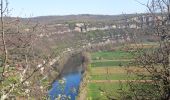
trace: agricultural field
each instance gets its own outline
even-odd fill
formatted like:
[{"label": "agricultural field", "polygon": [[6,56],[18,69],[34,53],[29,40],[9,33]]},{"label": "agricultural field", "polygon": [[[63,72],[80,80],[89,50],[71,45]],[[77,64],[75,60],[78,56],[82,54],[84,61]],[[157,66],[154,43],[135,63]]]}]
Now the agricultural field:
[{"label": "agricultural field", "polygon": [[112,92],[113,94],[118,96],[117,92],[116,91],[120,88],[119,84],[120,80],[134,80],[132,79],[136,77],[133,75],[127,75],[126,70],[124,66],[129,65],[129,63],[133,61],[133,54],[129,52],[121,50],[117,50],[113,51],[109,51],[97,52],[91,53],[92,62],[90,68],[90,82],[88,85],[88,100],[107,100],[107,99],[102,91],[103,90],[107,90]]},{"label": "agricultural field", "polygon": [[[135,75],[131,74],[127,74],[127,70],[128,71],[126,66],[130,66],[130,70],[138,71],[141,72],[145,72],[145,71],[140,69],[140,68],[133,67],[133,65],[131,62],[135,61],[134,60],[133,58],[134,56],[133,52],[129,52],[128,50],[122,49],[117,49],[119,50],[109,51],[103,51],[91,53],[92,62],[91,63],[89,67],[90,71],[89,73],[90,79],[88,85],[88,100],[108,100],[106,96],[105,95],[106,93],[101,91],[104,91],[102,90],[110,91],[111,95],[115,97],[115,99],[118,99],[119,97],[118,93],[117,93],[120,88],[120,83],[121,81],[122,85],[126,85],[126,81],[129,80],[134,80],[138,77]],[[147,49],[154,48],[158,45],[155,43],[149,43],[145,44],[137,44],[137,46],[143,49]],[[128,46],[133,48],[136,45],[132,44]],[[124,86],[127,88],[129,87]]]},{"label": "agricultural field", "polygon": [[133,55],[129,52],[127,52],[119,50],[114,50],[116,51],[104,51],[92,53],[91,56],[93,61],[100,60],[98,61],[109,60],[123,60],[132,59],[133,57]]}]

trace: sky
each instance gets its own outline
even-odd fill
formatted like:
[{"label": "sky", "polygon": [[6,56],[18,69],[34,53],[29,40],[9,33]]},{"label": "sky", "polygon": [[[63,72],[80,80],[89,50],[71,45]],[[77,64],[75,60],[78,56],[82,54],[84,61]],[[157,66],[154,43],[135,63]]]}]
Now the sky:
[{"label": "sky", "polygon": [[[112,15],[122,14],[138,13],[142,13],[146,12],[146,7],[145,7],[134,0],[8,0],[9,3],[10,15],[14,17],[33,17],[40,16],[57,15],[61,15],[80,14],[93,14]],[[141,1],[145,4],[147,0],[139,0]]]}]

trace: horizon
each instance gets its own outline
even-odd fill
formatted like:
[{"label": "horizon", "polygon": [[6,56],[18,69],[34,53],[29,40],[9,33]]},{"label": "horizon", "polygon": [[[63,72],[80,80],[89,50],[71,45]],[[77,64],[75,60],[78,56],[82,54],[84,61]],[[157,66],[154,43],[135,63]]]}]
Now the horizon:
[{"label": "horizon", "polygon": [[[94,0],[92,1],[88,0],[84,1],[76,0],[69,1],[63,0],[62,1],[56,0],[57,1],[51,0],[35,0],[37,1],[31,0],[20,1],[18,0],[9,0],[9,8],[12,9],[9,16],[13,17],[17,17],[28,18],[32,17],[51,16],[58,16],[77,15],[115,15],[128,14],[145,13],[147,12],[146,8],[135,0],[121,0],[117,1],[113,0],[104,0],[106,1],[98,0]],[[147,0],[145,0],[141,2],[145,4]]]},{"label": "horizon", "polygon": [[49,15],[35,16],[30,16],[26,17],[20,16],[7,16],[5,17],[17,18],[21,18],[25,19],[26,18],[33,18],[46,17],[59,17],[72,16],[89,16],[87,15],[92,16],[117,16],[128,15],[141,14],[147,14],[147,12],[145,13],[146,12],[142,13],[132,13],[126,14],[128,13],[124,14],[125,13],[112,15],[107,14],[109,15],[101,14],[75,14],[61,15]]},{"label": "horizon", "polygon": [[[94,16],[120,16],[125,14],[123,13],[121,14],[110,15],[108,14],[109,15],[101,14],[70,14],[66,15],[68,14],[64,15],[46,15],[38,16],[28,17],[30,16],[26,17],[24,17],[20,16],[22,17],[18,16],[6,16],[9,17],[13,17],[26,18],[32,18],[45,17],[58,17],[71,16],[89,16],[87,15]],[[131,13],[127,14],[127,13],[124,15],[128,15],[139,14],[148,14],[146,13]]]}]

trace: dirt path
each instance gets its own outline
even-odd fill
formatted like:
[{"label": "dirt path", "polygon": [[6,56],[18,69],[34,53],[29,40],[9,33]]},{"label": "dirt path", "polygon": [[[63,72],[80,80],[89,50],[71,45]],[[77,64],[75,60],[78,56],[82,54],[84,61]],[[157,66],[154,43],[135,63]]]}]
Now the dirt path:
[{"label": "dirt path", "polygon": [[85,89],[84,87],[81,91],[81,92],[77,98],[77,100],[86,100],[87,96],[87,86]]}]

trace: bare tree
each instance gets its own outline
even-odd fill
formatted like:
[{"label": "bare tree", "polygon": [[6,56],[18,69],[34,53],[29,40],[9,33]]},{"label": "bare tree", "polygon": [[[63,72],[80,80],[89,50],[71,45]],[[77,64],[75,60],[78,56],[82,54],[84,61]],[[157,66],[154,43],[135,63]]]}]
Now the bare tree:
[{"label": "bare tree", "polygon": [[[40,27],[42,26],[37,23],[31,23],[30,19],[23,22],[18,18],[11,18],[4,15],[7,14],[8,10],[8,2],[4,0],[1,0],[1,10],[0,8],[1,16],[0,24],[1,30],[1,38],[2,42],[0,42],[0,59],[2,59],[2,70],[0,78],[2,78],[0,81],[0,99],[3,100],[11,98],[18,99],[25,98],[23,99],[28,99],[32,98],[37,99],[44,99],[48,97],[48,89],[51,83],[54,79],[56,77],[51,77],[53,73],[53,76],[57,76],[58,74],[51,65],[51,63],[56,56],[54,55],[52,51],[48,52],[43,51],[42,49],[44,45],[40,45],[38,44],[43,44],[42,39],[38,37],[42,32],[42,28]],[[47,49],[51,49],[48,46]]]},{"label": "bare tree", "polygon": [[8,6],[8,1],[6,0],[5,3],[6,4],[4,8],[4,0],[1,0],[1,5],[0,3],[1,7],[0,9],[1,15],[1,21],[0,19],[1,25],[1,37],[3,45],[2,43],[3,47],[4,56],[3,54],[4,58],[2,64],[3,70],[2,75],[3,77],[7,66],[8,54],[6,43],[5,36],[4,22],[4,14],[6,13]]},{"label": "bare tree", "polygon": [[[158,45],[158,47],[153,47],[146,50],[147,49],[138,49],[140,48],[134,50],[137,52],[137,56],[135,58],[135,63],[136,67],[138,67],[144,70],[144,72],[133,72],[139,77],[134,81],[128,81],[128,91],[121,91],[121,99],[132,100],[170,100],[170,0],[148,0],[148,4],[141,4],[147,7],[149,12],[146,16],[146,17],[150,18],[144,23],[149,23],[144,25],[146,26],[141,29],[145,30],[143,32],[148,33],[153,36],[153,37],[158,38],[156,42]],[[140,34],[137,28],[135,33]]]}]

